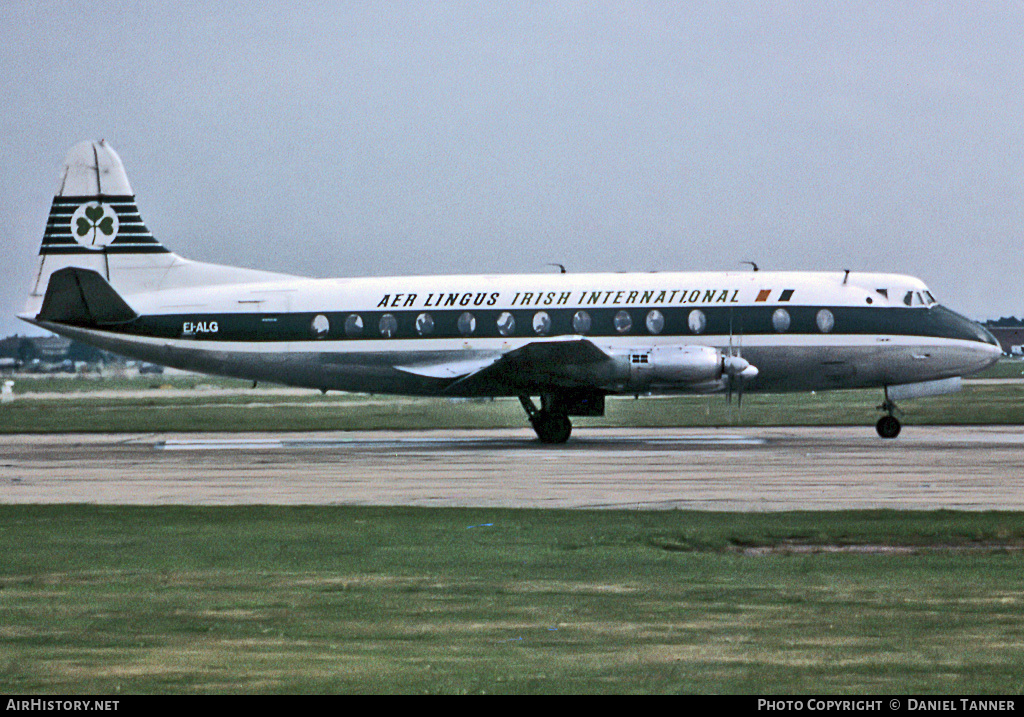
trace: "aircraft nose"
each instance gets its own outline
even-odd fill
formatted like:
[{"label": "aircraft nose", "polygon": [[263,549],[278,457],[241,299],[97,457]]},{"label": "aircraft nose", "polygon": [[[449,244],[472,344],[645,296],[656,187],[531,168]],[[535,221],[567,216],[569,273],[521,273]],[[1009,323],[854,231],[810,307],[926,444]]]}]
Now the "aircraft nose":
[{"label": "aircraft nose", "polygon": [[984,365],[982,369],[992,365],[998,361],[1002,356],[1002,348],[999,342],[996,338],[990,331],[980,324],[976,324],[977,329],[983,346]]},{"label": "aircraft nose", "polygon": [[988,350],[991,362],[994,363],[1002,357],[1003,353],[1002,349],[998,342],[993,345],[988,345]]},{"label": "aircraft nose", "polygon": [[941,306],[933,309],[940,328],[939,335],[953,339],[958,339],[959,347],[955,352],[956,362],[960,375],[967,375],[981,371],[995,363],[1003,353],[998,340],[981,324]]},{"label": "aircraft nose", "polygon": [[1000,356],[1002,353],[1001,345],[996,337],[986,328],[982,324],[977,324],[978,330],[984,341],[999,350]]},{"label": "aircraft nose", "polygon": [[[993,344],[986,341],[974,344],[964,357],[964,367],[961,375],[967,375],[979,372],[995,364],[1002,357],[1002,351],[1000,346],[997,341]],[[979,324],[979,329],[984,330]]]}]

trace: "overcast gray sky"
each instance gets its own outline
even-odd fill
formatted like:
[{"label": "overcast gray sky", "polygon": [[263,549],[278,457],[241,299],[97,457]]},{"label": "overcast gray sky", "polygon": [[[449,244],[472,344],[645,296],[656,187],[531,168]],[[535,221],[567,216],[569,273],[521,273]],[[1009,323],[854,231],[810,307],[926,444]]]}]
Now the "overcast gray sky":
[{"label": "overcast gray sky", "polygon": [[1024,215],[1024,3],[1012,2],[493,2],[351,2],[303,7],[291,2],[4,2],[0,6],[3,137],[0,287],[0,336],[30,329],[12,317],[23,305],[63,157],[78,140],[106,138],[121,155],[148,226],[167,247],[189,258],[317,276],[548,271],[547,262],[562,262],[571,270],[727,270],[753,259],[765,269],[892,271],[920,276],[942,302],[977,319],[1024,313],[1020,247]]}]

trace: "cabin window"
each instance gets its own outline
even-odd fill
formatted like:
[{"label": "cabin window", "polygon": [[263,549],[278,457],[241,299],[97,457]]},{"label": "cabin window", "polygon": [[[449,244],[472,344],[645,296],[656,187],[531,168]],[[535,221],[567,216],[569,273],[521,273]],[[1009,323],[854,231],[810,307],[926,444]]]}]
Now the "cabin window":
[{"label": "cabin window", "polygon": [[590,331],[592,324],[591,318],[588,312],[580,310],[575,313],[572,319],[573,330],[578,334],[586,334]]},{"label": "cabin window", "polygon": [[651,334],[660,334],[664,328],[665,324],[665,318],[661,311],[654,309],[647,314],[645,322],[647,330]]},{"label": "cabin window", "polygon": [[464,336],[472,335],[475,331],[476,325],[476,320],[474,315],[469,312],[465,312],[458,318],[457,326],[460,333]]},{"label": "cabin window", "polygon": [[432,334],[435,326],[432,316],[428,313],[423,313],[418,315],[415,324],[418,335],[425,336]]},{"label": "cabin window", "polygon": [[364,327],[364,323],[361,317],[357,314],[351,314],[346,318],[345,325],[345,332],[348,337],[353,338],[357,337],[361,335]]},{"label": "cabin window", "polygon": [[397,333],[398,325],[397,319],[392,314],[385,314],[380,318],[379,325],[379,329],[382,336],[386,338],[391,338]]},{"label": "cabin window", "polygon": [[325,315],[319,314],[313,320],[311,324],[311,330],[314,337],[318,339],[322,339],[326,337],[329,331],[330,327],[329,321]]},{"label": "cabin window", "polygon": [[707,322],[704,312],[696,308],[695,310],[691,311],[688,317],[688,327],[693,334],[700,334],[704,332],[706,328]]},{"label": "cabin window", "polygon": [[816,316],[816,322],[819,330],[823,333],[829,333],[833,330],[835,323],[834,316],[830,310],[826,309],[821,309]]},{"label": "cabin window", "polygon": [[539,335],[545,335],[550,332],[552,323],[550,315],[547,312],[541,311],[535,314],[532,321],[532,326],[535,333]]},{"label": "cabin window", "polygon": [[497,320],[497,328],[501,336],[508,336],[514,334],[516,322],[514,317],[511,313],[506,311],[499,316]]},{"label": "cabin window", "polygon": [[780,308],[775,311],[772,316],[772,325],[776,332],[782,333],[788,330],[791,324],[791,317],[787,310]]},{"label": "cabin window", "polygon": [[632,319],[630,315],[627,311],[623,310],[616,313],[613,322],[616,331],[621,334],[628,333],[632,327]]}]

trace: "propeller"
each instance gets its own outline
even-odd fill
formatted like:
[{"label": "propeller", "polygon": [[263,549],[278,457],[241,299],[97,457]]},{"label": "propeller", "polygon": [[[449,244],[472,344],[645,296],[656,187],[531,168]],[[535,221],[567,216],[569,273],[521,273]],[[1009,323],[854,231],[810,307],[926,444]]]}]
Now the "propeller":
[{"label": "propeller", "polygon": [[754,378],[759,374],[758,369],[742,357],[742,329],[738,338],[737,347],[734,353],[733,340],[733,319],[730,311],[730,326],[728,354],[722,357],[722,375],[726,378],[727,400],[731,407],[732,393],[735,387],[737,394],[737,406],[741,410],[743,390],[745,382]]}]

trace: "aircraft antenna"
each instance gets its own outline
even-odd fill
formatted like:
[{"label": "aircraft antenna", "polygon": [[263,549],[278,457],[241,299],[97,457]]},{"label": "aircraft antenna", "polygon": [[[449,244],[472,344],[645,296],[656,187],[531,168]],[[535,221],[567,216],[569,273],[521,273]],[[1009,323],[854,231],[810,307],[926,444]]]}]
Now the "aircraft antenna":
[{"label": "aircraft antenna", "polygon": [[557,267],[561,270],[560,271],[561,274],[565,274],[566,270],[565,266],[559,263],[549,263],[546,265],[551,266]]},{"label": "aircraft antenna", "polygon": [[759,267],[758,266],[755,262],[751,261],[742,261],[739,263],[750,265],[752,268],[754,272],[759,271]]}]

